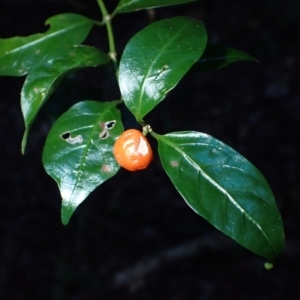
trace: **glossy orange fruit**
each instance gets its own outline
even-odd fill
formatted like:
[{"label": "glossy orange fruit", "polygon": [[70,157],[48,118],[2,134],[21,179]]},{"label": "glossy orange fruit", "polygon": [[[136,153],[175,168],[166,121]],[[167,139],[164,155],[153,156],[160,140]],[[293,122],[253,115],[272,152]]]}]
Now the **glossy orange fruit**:
[{"label": "glossy orange fruit", "polygon": [[147,168],[147,167],[153,158],[153,153],[151,147],[146,138],[141,132],[135,129],[129,129],[121,134],[115,143],[113,152],[116,159],[119,164],[124,168],[130,171],[135,171]]}]

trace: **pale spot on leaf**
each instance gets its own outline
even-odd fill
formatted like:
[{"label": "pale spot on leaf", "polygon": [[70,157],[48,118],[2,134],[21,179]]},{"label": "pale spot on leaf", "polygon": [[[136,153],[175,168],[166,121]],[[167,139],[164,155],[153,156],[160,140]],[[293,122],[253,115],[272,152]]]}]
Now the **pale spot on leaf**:
[{"label": "pale spot on leaf", "polygon": [[102,172],[108,173],[112,172],[112,168],[108,165],[103,165],[101,169]]},{"label": "pale spot on leaf", "polygon": [[110,136],[106,128],[104,128],[104,130],[99,134],[99,138],[102,139],[106,139]]},{"label": "pale spot on leaf", "polygon": [[178,167],[179,165],[178,161],[174,160],[173,160],[170,162],[172,167]]},{"label": "pale spot on leaf", "polygon": [[83,141],[83,139],[81,135],[78,135],[74,137],[72,137],[70,132],[65,132],[61,134],[60,137],[64,140],[70,144],[75,145],[73,144],[82,143]]}]

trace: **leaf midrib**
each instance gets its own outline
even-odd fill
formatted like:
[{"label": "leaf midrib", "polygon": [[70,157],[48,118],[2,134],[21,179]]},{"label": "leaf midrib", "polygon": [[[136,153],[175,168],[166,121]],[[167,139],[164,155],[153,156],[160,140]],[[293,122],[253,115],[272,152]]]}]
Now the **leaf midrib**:
[{"label": "leaf midrib", "polygon": [[[33,83],[32,82],[46,78],[52,79],[51,80],[51,81],[44,92],[44,96],[42,96],[42,100],[40,101],[38,110],[36,110],[29,118],[27,113],[25,121],[27,127],[31,125],[37,114],[41,108],[50,97],[54,91],[53,89],[52,91],[53,86],[57,81],[62,79],[69,71],[72,71],[76,69],[80,69],[92,67],[101,65],[101,62],[94,64],[96,65],[90,66],[84,66],[83,63],[94,57],[94,53],[90,54],[89,54],[85,57],[83,57],[78,61],[76,62],[71,66],[63,70],[55,70],[57,71],[55,75],[51,75],[47,76],[39,77],[34,73],[33,74],[33,78],[31,78],[31,74],[28,75],[24,84],[24,89],[25,87],[26,89],[28,81],[31,85]],[[45,61],[40,61],[38,66],[36,65],[35,67],[41,67]],[[21,103],[22,103],[26,100],[23,100],[23,93],[21,93]],[[34,98],[37,98],[41,95],[39,94]],[[29,98],[30,97],[26,97],[30,94],[26,94],[28,95],[24,98]],[[30,102],[34,104],[34,100]]]},{"label": "leaf midrib", "polygon": [[[68,199],[68,207],[70,203],[70,200],[71,198],[72,200],[74,191],[77,189],[78,182],[79,182],[83,172],[82,170],[84,169],[83,165],[87,158],[87,154],[88,150],[89,149],[92,142],[92,138],[96,130],[99,119],[94,126],[93,130],[91,131],[90,138],[89,138],[85,148],[80,162],[80,166],[78,169],[78,174],[79,174],[76,178],[76,180],[71,193],[70,199]],[[105,110],[99,116],[99,118],[101,118],[109,111],[110,107],[111,106],[107,106]]]},{"label": "leaf midrib", "polygon": [[[165,50],[181,33],[183,31],[191,24],[189,23],[187,23],[166,43],[164,45],[160,50],[153,60],[149,65],[145,74],[143,78],[141,86],[140,91],[138,102],[138,114],[140,118],[141,116],[141,110],[142,96],[144,95],[145,83],[146,79],[148,78],[148,74],[150,70],[152,70],[153,65],[155,64],[158,59],[165,51]],[[185,17],[178,17],[178,19],[182,19]]]},{"label": "leaf midrib", "polygon": [[[54,37],[65,32],[76,29],[76,28],[81,26],[85,23],[89,23],[89,22],[85,20],[78,23],[74,24],[71,26],[65,27],[62,29],[54,31],[51,30],[54,30],[50,28],[49,31],[44,32],[46,33],[42,33],[36,34],[43,36],[40,38],[38,38],[26,44],[19,47],[15,48],[7,53],[4,54],[6,55],[21,51],[24,48],[30,48],[43,42],[46,40]],[[25,39],[28,37],[21,37]]]},{"label": "leaf midrib", "polygon": [[163,137],[163,141],[167,144],[172,147],[183,156],[184,155],[190,162],[190,163],[198,169],[204,177],[225,195],[228,195],[228,199],[230,199],[232,204],[240,210],[248,219],[250,221],[256,226],[263,235],[264,237],[268,242],[271,247],[275,253],[276,255],[277,253],[276,249],[273,244],[268,237],[265,232],[254,218],[249,215],[234,199],[229,192],[228,192],[207,174],[205,172],[198,164],[179,147],[175,144],[168,140],[168,137],[164,136]]},{"label": "leaf midrib", "polygon": [[[131,5],[137,3],[135,2],[139,2],[139,0],[134,0],[126,2],[123,5],[119,6],[116,8],[116,12],[122,12],[123,8],[125,8],[125,11],[123,12],[127,11],[128,7],[129,7],[129,10]],[[157,6],[165,6],[172,5],[172,4],[168,3],[166,4],[161,4]],[[195,0],[185,0],[191,2],[197,1]],[[154,7],[150,5],[148,6],[146,7]],[[173,6],[174,5],[176,4],[173,4]],[[127,6],[127,9],[126,8]]]}]

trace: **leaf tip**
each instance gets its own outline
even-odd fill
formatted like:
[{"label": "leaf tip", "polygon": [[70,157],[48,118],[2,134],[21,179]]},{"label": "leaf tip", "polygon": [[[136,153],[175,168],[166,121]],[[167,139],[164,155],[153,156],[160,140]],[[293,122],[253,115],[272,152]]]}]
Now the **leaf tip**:
[{"label": "leaf tip", "polygon": [[66,226],[67,225],[68,225],[70,219],[65,218],[62,214],[61,216],[61,220],[62,224]]},{"label": "leaf tip", "polygon": [[61,221],[63,225],[68,225],[69,222],[71,217],[73,214],[76,208],[71,205],[70,205],[69,201],[63,198],[62,202],[61,213]]},{"label": "leaf tip", "polygon": [[61,212],[61,221],[63,225],[68,225],[68,224],[73,213],[73,211],[72,211],[66,207],[67,206],[62,205]]}]

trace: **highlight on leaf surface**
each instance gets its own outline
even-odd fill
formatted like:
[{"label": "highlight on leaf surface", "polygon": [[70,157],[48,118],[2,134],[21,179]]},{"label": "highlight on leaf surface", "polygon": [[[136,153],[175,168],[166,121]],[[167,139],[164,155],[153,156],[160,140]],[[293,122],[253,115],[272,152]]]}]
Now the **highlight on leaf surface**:
[{"label": "highlight on leaf surface", "polygon": [[203,217],[218,229],[251,251],[266,258],[271,261],[282,251],[284,244],[284,231],[281,217],[272,192],[262,173],[242,156],[229,146],[206,134],[192,131],[185,131],[160,135],[151,133],[158,141],[158,151],[164,169],[178,191],[190,207],[197,213]]},{"label": "highlight on leaf surface", "polygon": [[94,22],[90,19],[81,15],[69,13],[65,13],[51,17],[46,21],[46,25],[50,25],[50,28],[44,33],[35,34],[25,37],[13,37],[5,39],[0,39],[0,75],[11,76],[19,76],[26,75],[28,71],[41,57],[57,48],[79,44],[83,42],[89,33],[92,27]]},{"label": "highlight on leaf surface", "polygon": [[[57,183],[61,193],[62,201],[61,217],[62,223],[66,225],[79,204],[98,186],[116,174],[120,167],[116,161],[113,154],[113,147],[116,139],[123,131],[119,110],[115,107],[117,103],[113,102],[82,101],[73,106],[58,119],[49,132],[44,148],[43,155],[43,163],[46,171]],[[114,119],[114,127],[110,128],[108,138],[102,140],[99,136],[103,129],[103,125]]]},{"label": "highlight on leaf surface", "polygon": [[197,1],[195,0],[121,0],[116,8],[114,13],[123,13],[130,12],[142,9],[145,9],[159,7],[174,5]]},{"label": "highlight on leaf surface", "polygon": [[203,53],[207,42],[207,35],[205,27],[203,23],[186,17],[175,17],[153,23],[136,34],[127,44],[120,60],[119,79],[120,90],[125,104],[137,119],[140,120],[156,106],[160,102],[164,99],[169,91],[174,88],[195,62],[196,63]]},{"label": "highlight on leaf surface", "polygon": [[44,56],[31,68],[26,79],[21,92],[21,105],[25,126],[25,131],[22,142],[22,153],[24,154],[27,141],[27,137],[32,124],[41,108],[46,102],[58,86],[62,78],[68,74],[77,70],[90,67],[95,67],[109,62],[109,59],[107,55],[96,48],[82,45],[75,46],[58,48]]}]

